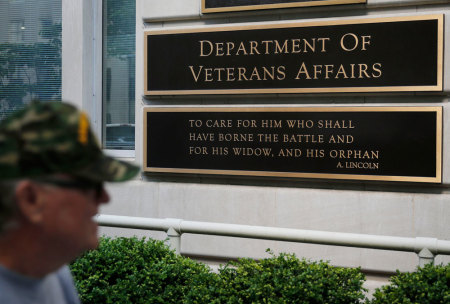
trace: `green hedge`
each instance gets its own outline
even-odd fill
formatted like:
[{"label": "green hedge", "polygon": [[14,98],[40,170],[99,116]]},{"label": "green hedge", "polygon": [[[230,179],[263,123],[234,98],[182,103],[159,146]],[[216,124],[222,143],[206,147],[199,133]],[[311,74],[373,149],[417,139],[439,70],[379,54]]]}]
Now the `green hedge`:
[{"label": "green hedge", "polygon": [[88,252],[70,265],[81,300],[84,304],[97,303],[181,303],[181,299],[189,298],[193,290],[202,289],[206,282],[214,281],[214,276],[207,266],[179,256],[165,246],[163,242],[133,238],[120,238],[116,239],[102,238],[98,249]]},{"label": "green hedge", "polygon": [[297,259],[295,255],[282,253],[278,256],[273,255],[269,258],[258,261],[250,259],[242,259],[237,262],[232,262],[219,270],[221,289],[218,295],[219,303],[321,303],[346,304],[359,303],[364,297],[364,290],[362,286],[365,278],[359,269],[340,268],[331,266],[324,262],[312,262]]},{"label": "green hedge", "polygon": [[258,261],[244,259],[230,263],[220,268],[217,274],[213,272],[205,265],[175,254],[160,241],[131,238],[120,238],[116,239],[102,238],[98,250],[88,252],[70,265],[83,303],[238,303],[317,303],[344,304],[359,303],[364,297],[364,291],[362,287],[364,276],[358,269],[349,269],[333,267],[324,262],[311,262],[297,259],[294,255],[282,254]]},{"label": "green hedge", "polygon": [[374,293],[372,301],[366,303],[377,304],[395,304],[399,303],[404,304],[450,304],[450,264],[434,266],[428,264],[422,268],[418,268],[416,272],[410,273],[398,273],[390,279],[390,284],[377,289]]},{"label": "green hedge", "polygon": [[250,259],[244,259],[222,266],[216,274],[206,265],[175,254],[161,241],[132,238],[101,238],[99,249],[88,252],[70,265],[82,302],[86,304],[123,303],[242,303],[308,303],[349,304],[355,303],[378,304],[450,304],[450,264],[446,266],[436,266],[428,265],[412,273],[399,273],[391,279],[391,283],[376,290],[371,300],[365,297],[366,290],[362,287],[365,278],[359,269],[340,268],[331,266],[327,263],[301,260],[290,254],[275,255],[270,252],[271,257],[257,261]]}]

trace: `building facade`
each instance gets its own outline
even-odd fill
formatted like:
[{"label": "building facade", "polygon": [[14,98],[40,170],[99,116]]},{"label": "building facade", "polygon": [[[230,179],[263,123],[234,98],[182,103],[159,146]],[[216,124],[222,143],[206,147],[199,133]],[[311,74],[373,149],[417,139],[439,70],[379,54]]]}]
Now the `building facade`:
[{"label": "building facade", "polygon": [[[77,104],[90,114],[92,122],[108,153],[146,166],[147,141],[144,114],[149,109],[162,107],[173,111],[179,108],[217,108],[224,111],[228,109],[279,108],[284,112],[291,108],[307,108],[382,107],[436,107],[442,109],[442,124],[437,132],[442,144],[435,149],[438,179],[431,182],[400,180],[292,175],[287,174],[245,175],[225,170],[218,174],[210,171],[186,172],[170,170],[166,172],[145,171],[135,180],[123,185],[107,185],[113,200],[101,213],[107,214],[157,218],[179,218],[184,220],[251,225],[337,232],[406,237],[427,237],[450,241],[450,189],[449,127],[450,57],[444,51],[450,40],[450,30],[447,20],[450,13],[450,1],[430,0],[304,1],[291,7],[275,6],[260,8],[207,11],[202,0],[136,0],[135,45],[135,57],[117,56],[105,62],[105,45],[104,1],[76,1],[62,0],[62,99]],[[275,92],[193,93],[148,93],[147,56],[145,52],[146,33],[197,33],[229,28],[231,33],[243,30],[282,28],[287,24],[338,25],[371,19],[381,23],[388,21],[391,31],[399,27],[391,20],[411,20],[423,16],[441,16],[442,24],[441,36],[442,56],[438,55],[435,74],[442,75],[440,88],[431,90],[417,88],[378,90],[364,89],[336,90],[312,90],[288,92],[283,88]],[[328,260],[334,265],[349,267],[361,267],[374,281],[383,280],[396,270],[413,271],[419,262],[416,254],[390,251],[186,234],[182,236],[181,253],[212,263],[218,263],[238,257],[264,258],[268,247],[276,252],[292,252],[298,256],[316,260]],[[111,235],[145,235],[163,239],[167,236],[163,233],[109,228],[102,228],[102,232]],[[174,59],[162,61],[168,71],[169,83],[177,81],[178,74],[170,74],[175,64]],[[108,132],[123,140],[123,144],[108,144]],[[417,157],[408,163],[413,170],[426,160]],[[450,256],[436,256],[436,263],[449,263]],[[370,41],[390,48],[390,40],[377,41]],[[393,53],[394,61],[400,61],[406,54]],[[117,69],[107,70],[114,65],[123,70],[123,74],[116,74]],[[227,50],[215,49],[216,58]],[[199,41],[212,40],[200,35]],[[419,46],[410,45],[411,53]],[[376,53],[368,56],[375,61]],[[108,102],[112,111],[105,110]],[[253,53],[258,51],[253,43]],[[360,40],[366,34],[360,32]],[[199,75],[195,69],[191,75]],[[405,131],[404,137],[412,136]],[[343,44],[348,50],[352,46]]]}]

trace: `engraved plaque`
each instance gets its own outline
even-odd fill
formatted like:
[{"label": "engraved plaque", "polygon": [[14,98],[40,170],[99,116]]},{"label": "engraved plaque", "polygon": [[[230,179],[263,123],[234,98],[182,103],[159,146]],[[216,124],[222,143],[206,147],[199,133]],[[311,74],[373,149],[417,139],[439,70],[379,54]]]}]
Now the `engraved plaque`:
[{"label": "engraved plaque", "polygon": [[150,172],[189,173],[336,179],[424,182],[441,183],[442,107],[219,107],[145,107],[144,112],[144,170]]},{"label": "engraved plaque", "polygon": [[150,31],[145,32],[145,95],[246,94],[366,92],[442,91],[443,39],[443,15],[342,20],[318,22],[274,23],[240,26],[208,27],[193,29]]},{"label": "engraved plaque", "polygon": [[351,4],[362,3],[366,3],[366,0],[202,0],[202,13],[226,12],[233,11],[260,10],[258,9],[274,9],[281,8],[300,7],[317,6],[328,5]]}]

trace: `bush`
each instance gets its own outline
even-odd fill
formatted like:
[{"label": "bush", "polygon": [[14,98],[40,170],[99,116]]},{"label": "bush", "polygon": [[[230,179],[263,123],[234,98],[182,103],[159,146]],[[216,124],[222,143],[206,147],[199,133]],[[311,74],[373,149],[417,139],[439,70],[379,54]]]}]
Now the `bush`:
[{"label": "bush", "polygon": [[418,268],[416,272],[410,273],[401,273],[397,271],[397,275],[390,279],[391,284],[376,289],[372,300],[366,303],[379,304],[394,304],[398,303],[407,304],[450,304],[450,264],[443,266],[444,265],[434,266],[429,264],[422,268]]},{"label": "bush", "polygon": [[177,255],[166,247],[163,242],[159,241],[131,238],[120,238],[114,239],[102,238],[98,249],[85,254],[70,265],[81,300],[84,304],[95,303],[182,303],[185,298],[190,297],[191,291],[201,291],[208,282],[216,278],[207,266]]},{"label": "bush", "polygon": [[365,278],[359,269],[339,268],[331,266],[324,262],[311,262],[304,260],[299,260],[295,255],[282,253],[278,257],[272,254],[271,258],[264,259],[258,262],[251,259],[242,259],[237,262],[233,262],[221,269],[219,274],[223,288],[218,303],[318,303],[343,304],[360,303],[360,300],[365,298],[362,286]]},{"label": "bush", "polygon": [[98,250],[88,252],[73,263],[71,267],[81,300],[86,304],[95,303],[234,303],[316,303],[344,304],[358,303],[364,298],[362,285],[365,277],[358,269],[335,268],[324,262],[311,262],[297,259],[294,255],[282,254],[258,261],[243,259],[228,264],[220,268],[218,273],[214,273],[205,265],[177,255],[166,247],[163,242],[159,241],[131,238],[120,238],[116,239],[102,238]]}]

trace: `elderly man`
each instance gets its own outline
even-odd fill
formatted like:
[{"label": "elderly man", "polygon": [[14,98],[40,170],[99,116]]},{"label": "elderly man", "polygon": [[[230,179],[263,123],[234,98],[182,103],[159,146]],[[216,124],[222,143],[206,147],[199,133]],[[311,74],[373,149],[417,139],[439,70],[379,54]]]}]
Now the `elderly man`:
[{"label": "elderly man", "polygon": [[90,128],[86,115],[77,111],[73,106],[57,102],[47,103],[33,102],[31,105],[15,113],[0,123],[0,303],[53,303],[57,304],[80,303],[67,264],[84,251],[96,248],[98,244],[97,225],[93,219],[100,205],[109,202],[109,197],[103,186],[104,181],[118,182],[132,179],[139,171],[138,167],[109,157],[103,154]]}]

